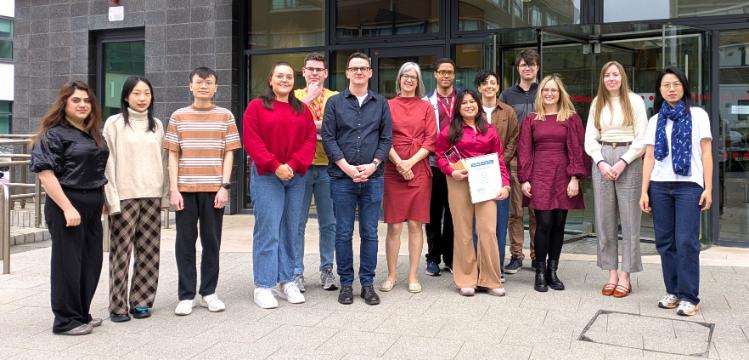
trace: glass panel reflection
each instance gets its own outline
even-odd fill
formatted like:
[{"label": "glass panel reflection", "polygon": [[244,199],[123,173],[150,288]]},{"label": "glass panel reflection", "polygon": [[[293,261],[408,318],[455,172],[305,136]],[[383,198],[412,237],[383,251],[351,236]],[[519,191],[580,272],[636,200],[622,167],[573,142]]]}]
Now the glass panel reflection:
[{"label": "glass panel reflection", "polygon": [[[643,20],[663,19],[685,17],[711,16],[724,15],[744,15],[749,14],[749,1],[733,0],[713,0],[709,1],[703,0],[629,0],[625,1],[617,0],[604,0],[604,22],[611,22]],[[642,10],[647,8],[647,12]]]},{"label": "glass panel reflection", "polygon": [[319,46],[324,45],[324,32],[325,0],[276,0],[266,1],[252,1],[249,10],[250,14],[249,46],[256,49],[261,48],[281,48]]},{"label": "glass panel reflection", "polygon": [[494,29],[539,26],[549,26],[580,23],[580,0],[537,0],[533,1],[525,0],[459,0],[458,5],[458,30],[463,32],[476,31],[482,31]]},{"label": "glass panel reflection", "polygon": [[336,36],[341,39],[366,38],[400,35],[408,35],[432,33],[439,32],[439,3],[435,0],[372,0],[365,2],[354,0],[338,0],[336,4]]},{"label": "glass panel reflection", "polygon": [[719,171],[719,185],[720,239],[725,240],[746,242],[749,237],[749,29],[744,31],[724,32],[720,33],[720,107],[720,126],[719,134],[713,134],[718,146],[718,156],[716,160]]}]

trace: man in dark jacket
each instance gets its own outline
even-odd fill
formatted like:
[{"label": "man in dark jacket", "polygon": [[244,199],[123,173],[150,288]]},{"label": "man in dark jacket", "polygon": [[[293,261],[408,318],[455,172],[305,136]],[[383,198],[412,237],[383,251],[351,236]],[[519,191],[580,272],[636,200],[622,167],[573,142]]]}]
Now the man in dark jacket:
[{"label": "man in dark jacket", "polygon": [[[534,110],[535,99],[538,87],[537,81],[540,59],[538,52],[534,49],[524,49],[518,55],[515,63],[520,78],[517,84],[504,90],[500,96],[500,100],[512,106],[516,113],[519,124]],[[522,201],[523,197],[517,175],[517,167],[511,167],[511,198],[509,224],[511,260],[504,269],[505,273],[510,274],[517,273],[522,266],[522,261],[524,257],[523,248],[524,237]],[[530,255],[533,261],[535,257],[534,244],[533,239],[535,235],[535,213],[529,208]]]}]

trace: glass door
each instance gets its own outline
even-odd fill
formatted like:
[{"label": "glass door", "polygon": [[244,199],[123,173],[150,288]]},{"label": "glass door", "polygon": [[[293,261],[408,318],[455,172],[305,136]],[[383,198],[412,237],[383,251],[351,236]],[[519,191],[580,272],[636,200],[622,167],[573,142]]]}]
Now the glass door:
[{"label": "glass door", "polygon": [[[553,27],[535,30],[524,29],[499,32],[486,38],[484,42],[485,59],[484,64],[488,66],[494,65],[500,75],[503,89],[517,83],[517,74],[514,64],[517,53],[526,48],[537,48],[541,55],[539,81],[543,76],[555,73],[560,75],[575,107],[582,120],[586,123],[592,100],[596,95],[601,67],[608,61],[615,60],[623,64],[630,82],[630,88],[644,99],[650,116],[652,112],[657,73],[666,66],[678,65],[688,74],[697,106],[704,106],[707,92],[707,68],[704,64],[706,44],[706,33],[699,29],[666,25],[646,24],[611,24],[605,25],[580,25]],[[590,236],[595,232],[592,188],[589,181],[584,181],[583,188],[587,209],[570,211],[566,230]],[[652,222],[649,215],[643,215],[641,232],[643,237],[653,237]]]},{"label": "glass door", "polygon": [[381,49],[375,49],[371,51],[371,55],[373,71],[373,77],[371,81],[371,85],[372,89],[389,99],[395,97],[396,93],[395,89],[397,73],[403,63],[408,62],[412,62],[416,63],[420,66],[425,87],[427,92],[434,88],[436,83],[433,74],[434,69],[433,65],[436,61],[443,53],[443,48],[439,47],[413,47],[415,48]]},{"label": "glass door", "polygon": [[722,243],[744,246],[749,245],[749,29],[734,31],[724,31],[720,33],[719,60],[719,112],[720,116],[718,133],[713,133],[713,140],[717,141],[718,155],[714,160],[719,173],[719,200],[714,202],[718,208],[720,220],[719,236]]}]

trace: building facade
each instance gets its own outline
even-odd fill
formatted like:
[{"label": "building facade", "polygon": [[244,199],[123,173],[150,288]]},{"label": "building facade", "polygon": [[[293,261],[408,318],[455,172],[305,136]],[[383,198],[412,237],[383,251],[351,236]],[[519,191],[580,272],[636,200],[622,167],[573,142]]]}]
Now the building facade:
[{"label": "building facade", "polygon": [[[518,78],[512,64],[517,51],[531,47],[542,53],[541,74],[559,73],[564,79],[578,111],[585,117],[597,87],[600,65],[613,59],[625,65],[632,87],[652,109],[656,73],[665,66],[678,65],[689,75],[694,101],[711,113],[715,160],[715,207],[703,216],[703,242],[749,247],[749,21],[749,1],[723,0],[389,0],[156,0],[86,0],[64,1],[16,1],[14,45],[16,87],[12,127],[14,132],[31,132],[62,82],[77,77],[95,85],[107,114],[115,111],[121,82],[128,74],[145,74],[155,85],[157,115],[165,120],[170,112],[190,102],[186,75],[194,66],[207,65],[219,70],[218,104],[231,109],[239,120],[247,101],[263,92],[271,63],[285,59],[298,69],[296,84],[303,87],[302,59],[310,50],[327,54],[330,72],[327,87],[341,90],[347,85],[343,71],[348,54],[361,50],[371,55],[374,74],[370,87],[389,97],[394,95],[396,71],[404,61],[415,61],[424,68],[426,87],[433,87],[432,64],[438,57],[449,56],[457,61],[457,83],[471,88],[475,72],[486,67],[497,71],[505,88]],[[249,211],[247,156],[240,156],[236,166],[231,212]],[[588,209],[570,213],[569,230],[590,234],[593,230],[592,191],[586,186]],[[643,220],[643,237],[653,236],[649,217]]]},{"label": "building facade", "polygon": [[13,47],[14,19],[14,1],[4,1],[0,3],[0,81],[3,85],[0,88],[0,134],[6,134],[11,132],[13,100],[14,100],[14,79]]}]

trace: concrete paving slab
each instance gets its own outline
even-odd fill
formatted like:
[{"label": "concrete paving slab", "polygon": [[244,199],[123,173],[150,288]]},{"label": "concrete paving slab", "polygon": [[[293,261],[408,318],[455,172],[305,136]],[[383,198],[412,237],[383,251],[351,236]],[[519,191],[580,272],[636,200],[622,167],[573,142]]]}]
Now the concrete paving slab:
[{"label": "concrete paving slab", "polygon": [[463,341],[450,340],[446,339],[439,339],[409,336],[402,336],[393,344],[383,356],[385,359],[410,359],[417,358],[440,359],[453,359],[461,348],[463,344]]},{"label": "concrete paving slab", "polygon": [[[679,357],[640,349],[683,349],[692,345],[678,342],[699,337],[705,330],[685,321],[712,322],[716,325],[709,359],[747,358],[749,310],[745,305],[749,299],[749,273],[744,266],[749,262],[732,252],[749,259],[749,250],[711,248],[701,254],[702,258],[714,259],[717,266],[703,264],[701,289],[702,309],[698,315],[686,319],[656,305],[664,290],[657,257],[647,258],[643,271],[632,276],[634,292],[624,299],[600,296],[600,288],[606,280],[606,272],[595,266],[595,256],[563,253],[560,274],[568,290],[541,294],[532,290],[533,272],[528,261],[518,274],[507,276],[507,296],[499,298],[481,294],[471,298],[460,297],[456,292],[449,272],[437,277],[424,276],[421,262],[419,275],[424,291],[418,294],[407,293],[404,282],[388,293],[380,293],[382,304],[368,307],[358,296],[359,288],[355,283],[355,304],[346,307],[337,303],[338,291],[324,292],[317,283],[319,262],[316,225],[308,228],[305,260],[307,285],[307,303],[293,306],[283,301],[277,310],[258,309],[252,301],[251,216],[226,216],[218,293],[228,306],[223,313],[210,313],[199,307],[188,317],[175,317],[177,281],[174,253],[174,229],[165,230],[162,239],[162,258],[159,288],[152,318],[117,324],[107,321],[91,335],[76,339],[51,335],[52,314],[49,308],[49,248],[37,248],[14,253],[14,274],[0,276],[0,358],[36,358],[95,359],[115,356],[135,359],[156,357],[310,359],[434,358],[438,355],[453,354],[453,358],[526,359],[670,359]],[[578,337],[595,313],[602,309],[665,318],[670,322],[670,337],[662,340],[640,336],[641,348],[635,349],[579,341]],[[658,326],[641,319],[611,318],[606,315],[587,330],[602,337],[616,329],[655,336]],[[108,316],[108,263],[105,255],[99,286],[91,308],[94,316]],[[407,266],[407,243],[403,236],[397,277],[405,282]],[[376,276],[376,284],[385,278],[384,241],[380,241],[379,265]],[[134,339],[166,339],[167,344],[147,343],[130,351],[126,345]],[[385,225],[380,225],[383,240]]]},{"label": "concrete paving slab", "polygon": [[377,357],[381,356],[390,349],[400,336],[396,334],[357,331],[339,331],[331,336],[319,349],[335,349],[347,354],[353,354]]}]

